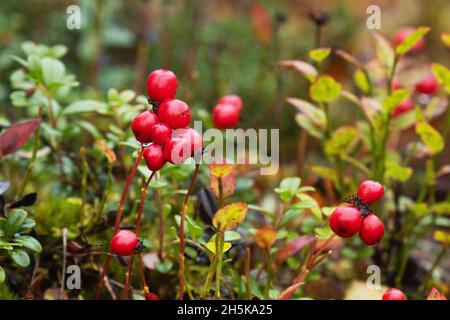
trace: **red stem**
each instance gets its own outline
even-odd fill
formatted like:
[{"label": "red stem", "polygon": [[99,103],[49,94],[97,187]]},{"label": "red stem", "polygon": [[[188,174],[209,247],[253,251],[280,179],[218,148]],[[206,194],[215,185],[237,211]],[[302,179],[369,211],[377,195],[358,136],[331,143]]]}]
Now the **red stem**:
[{"label": "red stem", "polygon": [[146,292],[148,291],[148,287],[145,276],[143,264],[142,258],[142,254],[140,252],[138,255],[138,259],[140,272],[142,284],[143,284],[144,292]]},{"label": "red stem", "polygon": [[[114,236],[118,232],[122,216],[122,210],[130,187],[134,177],[135,173],[140,162],[143,156],[144,148],[145,147],[141,147],[140,151],[130,172],[127,178],[121,198],[118,206],[115,223],[114,230]],[[108,270],[112,255],[108,255],[105,260],[103,265],[101,275],[97,287],[96,294],[95,296],[97,300],[100,298],[101,290],[104,283],[104,279]]]},{"label": "red stem", "polygon": [[184,262],[185,242],[184,229],[186,212],[187,208],[188,200],[190,195],[199,170],[199,164],[196,164],[195,170],[193,175],[191,181],[188,191],[184,200],[181,212],[180,227],[179,238],[180,236],[180,252],[179,250],[180,265],[179,278],[180,276],[179,293],[179,300],[183,300],[184,286],[184,274],[185,266]]},{"label": "red stem", "polygon": [[127,269],[125,281],[125,285],[123,289],[121,298],[122,300],[126,300],[128,299],[128,295],[131,285],[130,279],[131,277],[131,273],[134,257],[134,255],[131,255],[129,260]]}]

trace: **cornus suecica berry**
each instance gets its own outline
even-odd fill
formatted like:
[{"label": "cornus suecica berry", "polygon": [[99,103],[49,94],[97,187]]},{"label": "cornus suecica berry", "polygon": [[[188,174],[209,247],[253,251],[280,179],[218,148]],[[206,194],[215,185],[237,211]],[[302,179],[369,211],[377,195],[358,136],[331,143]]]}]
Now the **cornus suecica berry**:
[{"label": "cornus suecica berry", "polygon": [[164,145],[163,151],[165,160],[173,164],[179,164],[183,162],[191,156],[191,143],[187,139],[180,137],[176,138],[171,138],[171,140]]},{"label": "cornus suecica berry", "polygon": [[[394,43],[396,47],[400,44],[415,31],[415,29],[410,27],[403,27],[398,30],[394,37]],[[424,37],[420,39],[420,40],[416,42],[416,44],[412,47],[411,52],[416,53],[421,50],[424,47],[425,43]]]},{"label": "cornus suecica berry", "polygon": [[147,79],[147,90],[148,98],[156,102],[160,102],[167,99],[172,99],[175,97],[178,85],[177,79],[175,75],[172,71],[160,69],[154,71],[150,73]]},{"label": "cornus suecica berry", "polygon": [[149,133],[153,142],[160,145],[164,145],[166,143],[170,140],[172,134],[172,130],[167,124],[163,123],[155,123],[150,129],[150,133]]},{"label": "cornus suecica berry", "polygon": [[374,214],[370,214],[363,218],[359,234],[360,238],[366,245],[371,246],[379,243],[382,238],[384,234],[384,225],[382,221]]},{"label": "cornus suecica berry", "polygon": [[202,138],[200,134],[198,132],[191,128],[185,128],[183,129],[178,129],[174,131],[172,137],[175,138],[181,138],[185,139],[189,141],[191,146],[190,149],[190,155],[191,155],[197,150],[202,148],[203,146]]},{"label": "cornus suecica berry", "polygon": [[399,81],[395,76],[392,80],[391,86],[392,90],[396,90],[400,88],[401,86]]},{"label": "cornus suecica berry", "polygon": [[358,195],[361,200],[368,203],[372,203],[380,199],[384,194],[384,187],[378,182],[370,180],[368,180],[361,183],[358,190]]},{"label": "cornus suecica berry", "polygon": [[388,289],[384,294],[383,293],[382,300],[407,300],[407,299],[404,293],[400,290],[395,288],[390,288],[392,289]]},{"label": "cornus suecica berry", "polygon": [[225,95],[227,96],[223,96],[219,101],[219,104],[229,104],[235,106],[235,107],[239,113],[242,109],[243,105],[242,99],[237,95]]},{"label": "cornus suecica berry", "polygon": [[150,110],[146,110],[135,117],[131,124],[131,129],[135,137],[139,142],[144,143],[148,143],[152,141],[152,138],[150,132],[150,128],[158,122],[158,117]]},{"label": "cornus suecica berry", "polygon": [[166,161],[163,154],[163,150],[161,146],[156,144],[151,144],[150,146],[146,147],[144,151],[143,156],[147,164],[147,167],[152,171],[156,171],[160,169],[165,165]]},{"label": "cornus suecica berry", "polygon": [[400,115],[413,109],[414,105],[412,99],[408,98],[405,100],[395,107],[396,108],[392,111],[392,115],[394,118],[399,116]]},{"label": "cornus suecica berry", "polygon": [[430,95],[436,93],[439,87],[438,82],[436,78],[433,74],[430,74],[430,75],[426,77],[417,83],[415,87],[418,92]]},{"label": "cornus suecica berry", "polygon": [[189,106],[183,101],[176,99],[169,99],[163,101],[158,107],[157,115],[160,121],[164,123],[173,129],[184,128],[188,126],[191,118],[190,113]]},{"label": "cornus suecica berry", "polygon": [[160,300],[160,299],[156,294],[149,292],[144,292],[145,301],[146,300]]},{"label": "cornus suecica berry", "polygon": [[135,233],[131,231],[127,230],[120,230],[112,239],[110,243],[110,251],[114,254],[120,256],[129,256],[135,253],[135,249],[138,244],[138,239]]},{"label": "cornus suecica berry", "polygon": [[215,127],[221,129],[226,129],[235,127],[239,121],[239,112],[237,108],[233,105],[229,104],[219,104],[214,107],[212,114],[212,119]]},{"label": "cornus suecica berry", "polygon": [[330,217],[330,228],[339,236],[344,238],[348,238],[353,236],[360,231],[360,229],[362,222],[362,216],[360,210],[356,208],[347,206],[338,206],[333,212]]}]

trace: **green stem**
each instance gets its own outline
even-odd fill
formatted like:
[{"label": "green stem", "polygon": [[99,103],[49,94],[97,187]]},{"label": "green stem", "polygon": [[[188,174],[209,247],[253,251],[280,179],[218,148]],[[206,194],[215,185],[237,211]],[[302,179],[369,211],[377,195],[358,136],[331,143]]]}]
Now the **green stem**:
[{"label": "green stem", "polygon": [[250,247],[246,247],[246,251],[245,270],[246,286],[247,300],[252,300],[252,295],[250,281],[250,266],[251,254]]},{"label": "green stem", "polygon": [[104,191],[95,216],[94,220],[95,222],[98,218],[98,217],[102,215],[104,208],[106,202],[109,196],[113,178],[112,171],[113,164],[108,163],[107,181],[105,186],[105,190]]},{"label": "green stem", "polygon": [[445,245],[444,245],[441,250],[439,254],[436,257],[432,265],[432,267],[428,271],[419,289],[416,293],[415,298],[422,292],[426,289],[434,271],[439,265],[441,261],[444,257],[448,249],[449,248]]},{"label": "green stem", "polygon": [[[36,128],[35,134],[32,155],[28,166],[26,174],[21,186],[17,195],[18,197],[22,196],[27,185],[36,160],[37,152],[37,151],[39,147],[40,129],[40,125]],[[39,107],[39,114],[41,117],[42,111],[42,107]]]},{"label": "green stem", "polygon": [[80,217],[80,228],[82,231],[84,223],[86,206],[87,186],[87,176],[88,166],[86,158],[86,151],[84,147],[83,146],[80,150],[80,154],[82,163],[81,170],[82,168],[81,187],[81,195],[82,201]]},{"label": "green stem", "polygon": [[272,264],[270,252],[270,248],[267,248],[266,253],[266,262],[267,278],[264,294],[265,299],[269,299],[269,291],[271,286],[272,274],[272,268],[271,264]]},{"label": "green stem", "polygon": [[220,231],[218,235],[219,237],[219,243],[218,248],[216,248],[217,261],[216,272],[215,295],[215,298],[218,299],[220,298],[220,285],[222,274],[223,255],[224,241],[224,231]]}]

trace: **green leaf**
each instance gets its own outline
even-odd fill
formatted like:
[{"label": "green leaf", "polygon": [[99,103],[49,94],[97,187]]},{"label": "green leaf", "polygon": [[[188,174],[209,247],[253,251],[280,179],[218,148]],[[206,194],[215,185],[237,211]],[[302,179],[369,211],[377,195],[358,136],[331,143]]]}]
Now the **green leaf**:
[{"label": "green leaf", "polygon": [[13,235],[19,231],[25,221],[27,217],[27,213],[25,210],[21,209],[16,209],[9,213],[5,226],[5,234],[6,238],[12,237]]},{"label": "green leaf", "polygon": [[65,67],[64,64],[57,60],[52,58],[44,57],[41,62],[43,80],[46,86],[50,86],[55,83],[62,84],[65,71]]},{"label": "green leaf", "polygon": [[287,202],[291,200],[296,194],[299,188],[301,183],[301,179],[297,177],[287,177],[282,180],[279,187],[274,189],[275,192],[279,194],[280,197],[283,202]]},{"label": "green leaf", "polygon": [[85,130],[90,134],[91,134],[93,138],[97,139],[101,139],[101,134],[96,127],[96,126],[91,123],[90,122],[81,120],[81,121],[76,122],[76,125]]},{"label": "green leaf", "polygon": [[423,38],[431,29],[432,28],[422,26],[418,28],[411,34],[400,44],[396,47],[396,53],[400,55],[404,55],[405,54],[413,48],[415,44]]},{"label": "green leaf", "polygon": [[248,210],[247,204],[243,202],[236,202],[225,206],[218,210],[213,219],[213,223],[214,227],[220,231],[227,231],[232,229],[238,226],[244,220]]},{"label": "green leaf", "polygon": [[357,137],[357,132],[355,128],[346,126],[338,129],[334,131],[331,137],[325,144],[325,152],[330,155],[345,154],[348,149],[354,144]]},{"label": "green leaf", "polygon": [[401,165],[394,161],[387,161],[386,166],[385,179],[388,180],[394,180],[398,181],[403,182],[407,181],[413,173],[412,168],[408,167],[401,166]]},{"label": "green leaf", "polygon": [[67,106],[62,112],[63,115],[68,115],[79,114],[97,112],[101,112],[106,110],[107,106],[106,104],[99,102],[95,100],[81,100],[73,103]]},{"label": "green leaf", "polygon": [[4,271],[2,267],[0,265],[0,284],[4,283],[5,279],[6,279],[6,276]]},{"label": "green leaf", "polygon": [[[239,232],[233,231],[226,231],[224,235],[224,241],[229,242],[236,241],[241,239],[241,235]],[[214,242],[216,237],[216,234],[214,234],[209,240],[209,242]],[[249,206],[250,208],[250,205]]]},{"label": "green leaf", "polygon": [[317,102],[330,102],[338,98],[340,94],[341,89],[341,85],[337,82],[330,76],[324,75],[318,78],[311,86],[309,91],[312,99]]},{"label": "green leaf", "polygon": [[312,172],[321,177],[327,180],[329,180],[335,182],[337,181],[337,177],[336,172],[332,169],[327,167],[319,166],[313,166],[311,169]]},{"label": "green leaf", "polygon": [[319,49],[314,49],[310,51],[309,52],[309,57],[313,60],[317,62],[320,62],[327,58],[331,52],[331,49],[329,48],[317,48]]},{"label": "green leaf", "polygon": [[316,234],[320,237],[318,238],[322,240],[327,239],[331,236],[333,232],[329,226],[325,226],[323,227],[319,227],[314,229],[316,233]]},{"label": "green leaf", "polygon": [[432,70],[438,81],[444,88],[448,95],[449,93],[450,95],[450,70],[444,66],[439,64],[433,63],[432,66]]},{"label": "green leaf", "polygon": [[[214,254],[216,253],[216,243],[211,241],[206,244],[206,248]],[[223,251],[222,253],[224,253],[229,250],[232,246],[232,244],[228,242],[224,242]]]},{"label": "green leaf", "polygon": [[382,109],[386,112],[390,114],[399,104],[408,98],[412,94],[406,90],[402,89],[398,89],[400,90],[395,90],[390,96],[386,97],[383,103]]},{"label": "green leaf", "polygon": [[388,69],[390,73],[390,71],[393,66],[394,58],[394,51],[392,47],[388,41],[383,37],[375,32],[374,36],[376,41],[376,54],[378,59],[384,67]]},{"label": "green leaf", "polygon": [[360,90],[365,94],[367,94],[370,90],[370,85],[366,75],[361,69],[357,69],[354,74],[353,77],[355,83]]},{"label": "green leaf", "polygon": [[450,214],[450,202],[446,201],[448,202],[444,202],[438,203],[432,206],[432,211],[436,213],[438,215],[446,215]]},{"label": "green leaf", "polygon": [[167,273],[172,269],[173,265],[173,263],[169,261],[167,261],[165,262],[160,263],[162,262],[155,263],[155,269],[161,273]]},{"label": "green leaf", "polygon": [[134,91],[130,90],[126,90],[121,92],[120,93],[119,97],[122,103],[125,104],[129,103],[131,101],[135,98],[136,94]]},{"label": "green leaf", "polygon": [[295,119],[298,125],[302,128],[308,132],[308,134],[320,140],[324,139],[323,138],[323,131],[313,123],[307,117],[302,114],[298,113],[297,115],[296,113]]},{"label": "green leaf", "polygon": [[23,250],[19,249],[14,249],[16,250],[12,250],[8,251],[8,253],[12,260],[18,265],[22,267],[27,267],[30,263],[30,259],[28,254]]},{"label": "green leaf", "polygon": [[322,128],[325,128],[326,123],[326,119],[324,111],[312,104],[307,101],[295,98],[287,98],[286,101],[290,104],[294,106],[298,111],[306,117],[308,118],[308,120],[312,122],[316,125]]},{"label": "green leaf", "polygon": [[417,133],[428,148],[434,153],[438,153],[442,151],[444,147],[444,142],[443,138],[440,133],[429,124],[426,122],[419,122],[416,126],[416,131]]},{"label": "green leaf", "polygon": [[25,247],[29,249],[38,253],[41,253],[42,251],[42,247],[40,243],[34,238],[30,236],[24,235],[22,236],[20,236],[14,239],[14,242],[17,243],[21,244]]}]

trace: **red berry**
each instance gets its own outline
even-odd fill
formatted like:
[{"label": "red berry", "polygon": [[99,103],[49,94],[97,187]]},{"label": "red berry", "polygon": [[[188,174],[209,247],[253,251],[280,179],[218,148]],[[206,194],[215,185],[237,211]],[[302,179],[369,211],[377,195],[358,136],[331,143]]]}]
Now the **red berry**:
[{"label": "red berry", "polygon": [[114,254],[120,256],[129,256],[135,253],[135,249],[138,244],[138,239],[135,233],[131,231],[127,230],[120,230],[112,239],[110,243],[110,251]]},{"label": "red berry", "polygon": [[413,101],[409,98],[408,98],[402,102],[398,105],[396,107],[392,112],[392,115],[394,118],[399,116],[400,115],[413,109],[414,106]]},{"label": "red berry", "polygon": [[153,142],[160,145],[164,145],[166,143],[170,140],[172,134],[172,130],[170,127],[163,123],[157,123],[151,127],[150,130],[150,135],[151,137]]},{"label": "red berry", "polygon": [[361,213],[357,208],[346,206],[338,206],[333,212],[330,217],[330,226],[334,233],[341,237],[346,238],[351,237],[357,233],[360,229],[362,221],[362,217]]},{"label": "red berry", "polygon": [[152,111],[148,110],[141,113],[135,117],[131,124],[131,128],[134,135],[137,140],[142,143],[147,143],[152,141],[151,133],[150,128],[159,121],[157,117]]},{"label": "red berry", "polygon": [[235,106],[236,108],[239,112],[242,110],[243,104],[242,99],[237,95],[226,95],[219,100],[219,104],[229,104]]},{"label": "red berry", "polygon": [[169,99],[164,101],[159,105],[157,113],[159,120],[164,123],[168,125],[171,129],[185,128],[189,124],[191,116],[190,115],[189,106],[184,102],[180,100],[176,99]]},{"label": "red berry", "polygon": [[418,92],[431,95],[435,93],[438,89],[438,82],[436,78],[432,73],[431,75],[430,75],[426,77],[416,84],[416,89]]},{"label": "red berry", "polygon": [[156,144],[151,144],[151,145],[147,147],[144,151],[143,156],[147,164],[147,167],[152,171],[156,171],[160,169],[165,165],[166,161],[163,154],[163,150],[161,146]]},{"label": "red berry", "polygon": [[149,292],[144,292],[145,301],[146,300],[160,300],[160,299],[156,294]]},{"label": "red berry", "polygon": [[365,202],[370,203],[374,202],[380,199],[384,194],[384,187],[378,182],[370,180],[365,180],[367,181],[362,182],[359,187],[358,190],[358,194],[359,198]]},{"label": "red berry", "polygon": [[203,147],[203,143],[201,135],[195,130],[191,128],[186,128],[184,129],[178,129],[174,131],[172,137],[175,138],[183,138],[189,141],[191,145],[190,151],[192,156],[192,154],[197,150]]},{"label": "red berry", "polygon": [[160,69],[151,72],[147,78],[147,93],[149,98],[155,101],[161,102],[166,99],[172,99],[175,97],[178,85],[177,79],[175,75],[172,71]]},{"label": "red berry", "polygon": [[383,293],[382,300],[407,300],[407,299],[404,293],[398,289],[394,288],[390,288],[392,289],[388,289],[384,294]]},{"label": "red berry", "polygon": [[359,235],[361,239],[366,245],[370,246],[379,243],[382,238],[384,234],[384,224],[377,216],[373,214],[369,214],[363,219],[360,230]]},{"label": "red berry", "polygon": [[235,106],[228,104],[217,104],[213,110],[212,115],[212,119],[215,127],[222,129],[233,128],[238,124],[239,120],[239,112]]},{"label": "red berry", "polygon": [[184,138],[179,137],[177,138],[171,138],[171,140],[164,145],[163,151],[165,160],[173,164],[179,164],[183,162],[191,156],[191,144],[188,140]]},{"label": "red berry", "polygon": [[[396,47],[400,44],[409,36],[415,31],[415,29],[410,27],[404,27],[400,29],[399,29],[395,35],[394,38],[394,43]],[[425,42],[424,38],[422,38],[412,47],[411,52],[415,53],[419,51],[424,47],[425,43]]]},{"label": "red berry", "polygon": [[392,90],[396,90],[400,88],[401,86],[399,81],[395,76],[392,80],[391,86]]}]

